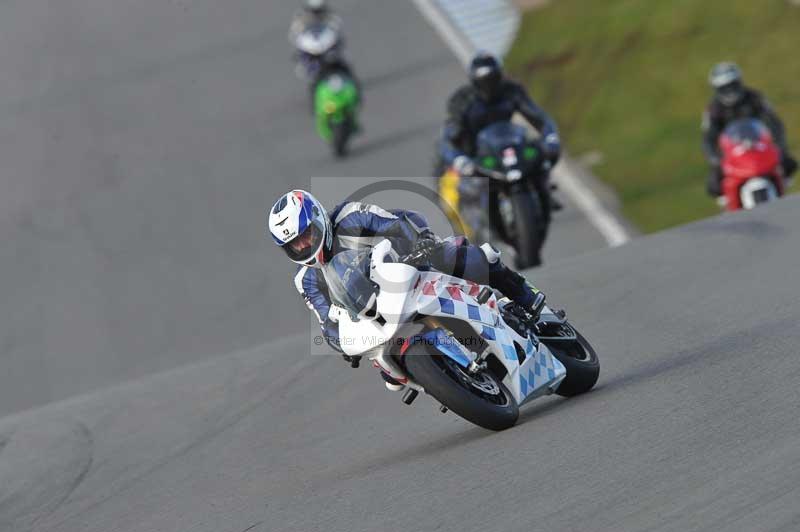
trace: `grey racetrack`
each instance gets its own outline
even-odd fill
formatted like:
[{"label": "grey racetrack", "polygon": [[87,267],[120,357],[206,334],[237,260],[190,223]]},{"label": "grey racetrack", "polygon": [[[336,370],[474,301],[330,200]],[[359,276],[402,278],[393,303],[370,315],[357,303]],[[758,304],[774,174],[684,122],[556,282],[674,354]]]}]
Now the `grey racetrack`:
[{"label": "grey racetrack", "polygon": [[[10,0],[0,7],[0,239],[0,415],[113,383],[309,330],[309,315],[291,284],[292,267],[265,236],[266,209],[278,195],[296,187],[312,188],[331,206],[374,177],[427,176],[431,170],[433,142],[443,119],[446,96],[465,78],[457,63],[409,2],[340,2],[353,61],[366,86],[365,133],[353,146],[353,158],[337,163],[314,132],[305,85],[294,77],[287,28],[296,3],[285,1],[180,1]],[[549,260],[605,245],[599,235],[573,208],[565,211],[545,253]],[[435,219],[431,206],[389,194],[384,206],[420,208]],[[360,177],[343,184],[332,177]]]},{"label": "grey racetrack", "polygon": [[459,67],[408,2],[342,2],[353,58],[367,85],[366,135],[355,144],[355,158],[333,163],[311,128],[305,91],[292,76],[284,32],[293,7],[288,2],[16,1],[0,5],[0,118],[2,169],[0,276],[0,409],[12,415],[0,420],[0,531],[246,531],[541,530],[578,531],[797,530],[800,526],[800,440],[797,345],[800,340],[797,282],[800,203],[795,197],[750,213],[728,215],[632,242],[619,249],[603,249],[598,235],[569,208],[550,243],[548,266],[530,275],[598,348],[602,375],[594,392],[569,400],[548,397],[524,408],[518,427],[491,434],[439,410],[424,396],[409,408],[384,388],[374,369],[348,370],[337,356],[311,356],[309,317],[294,293],[287,261],[263,241],[263,207],[284,188],[309,185],[309,176],[412,176],[426,173],[443,99],[460,77]]}]

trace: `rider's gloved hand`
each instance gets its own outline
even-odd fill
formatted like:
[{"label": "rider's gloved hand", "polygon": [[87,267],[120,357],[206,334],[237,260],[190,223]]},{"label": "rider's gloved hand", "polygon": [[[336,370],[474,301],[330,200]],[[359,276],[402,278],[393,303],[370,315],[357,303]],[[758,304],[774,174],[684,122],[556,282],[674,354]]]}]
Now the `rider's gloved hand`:
[{"label": "rider's gloved hand", "polygon": [[468,157],[464,155],[459,155],[453,162],[453,167],[456,172],[461,176],[474,176],[476,169],[474,162]]},{"label": "rider's gloved hand", "polygon": [[410,264],[420,265],[429,263],[431,255],[440,247],[441,241],[435,234],[430,231],[426,231],[420,235],[414,243],[411,250],[404,260]]},{"label": "rider's gloved hand", "polygon": [[543,146],[546,158],[550,161],[552,165],[556,164],[560,158],[561,152],[561,145],[559,135],[556,133],[551,133],[544,137]]}]

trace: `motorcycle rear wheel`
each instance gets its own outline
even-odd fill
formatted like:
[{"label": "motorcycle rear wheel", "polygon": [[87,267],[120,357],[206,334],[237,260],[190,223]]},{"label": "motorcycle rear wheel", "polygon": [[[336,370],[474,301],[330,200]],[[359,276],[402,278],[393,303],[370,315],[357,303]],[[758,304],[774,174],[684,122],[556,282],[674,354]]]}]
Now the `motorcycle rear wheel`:
[{"label": "motorcycle rear wheel", "polygon": [[511,393],[492,373],[485,371],[472,376],[451,359],[422,344],[411,346],[403,358],[407,370],[416,382],[423,386],[427,394],[431,395],[443,405],[469,422],[489,430],[500,431],[512,427],[517,421],[519,414],[518,404]]},{"label": "motorcycle rear wheel", "polygon": [[351,118],[350,120],[349,118],[342,123],[331,126],[332,136],[332,146],[334,155],[338,158],[342,158],[347,155],[348,147],[348,142],[352,132]]}]

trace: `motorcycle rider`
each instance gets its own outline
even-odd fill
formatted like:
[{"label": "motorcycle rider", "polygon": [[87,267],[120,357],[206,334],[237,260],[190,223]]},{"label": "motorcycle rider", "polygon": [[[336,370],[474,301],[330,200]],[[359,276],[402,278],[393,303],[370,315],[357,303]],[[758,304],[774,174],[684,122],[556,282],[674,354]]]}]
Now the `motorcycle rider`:
[{"label": "motorcycle rider", "polygon": [[[326,0],[306,0],[302,10],[295,14],[290,26],[289,35],[289,42],[295,45],[299,36],[309,29],[316,26],[330,28],[338,37],[333,49],[339,49],[343,47],[344,41],[342,34],[342,19],[329,8]],[[300,50],[295,51],[295,58],[298,70],[301,71],[308,63],[313,62],[319,59]]]},{"label": "motorcycle rider", "polygon": [[[442,132],[434,172],[434,176],[441,176],[448,167],[452,167],[461,177],[458,184],[461,198],[468,201],[477,199],[480,195],[480,180],[470,179],[476,170],[473,160],[476,150],[476,139],[479,132],[488,125],[501,121],[510,121],[515,112],[520,114],[540,133],[545,154],[551,165],[555,165],[560,157],[561,148],[558,128],[550,116],[530,98],[523,86],[505,77],[499,59],[487,52],[478,52],[471,61],[468,69],[469,83],[457,89],[450,97],[447,104],[447,116]],[[548,221],[550,212],[561,207],[550,194],[548,180],[544,178],[537,181],[537,187]]]},{"label": "motorcycle rider", "polygon": [[329,27],[337,33],[341,33],[342,23],[341,18],[331,10],[325,0],[306,0],[302,10],[295,14],[290,29],[290,39],[293,43],[295,38],[311,26],[318,25]]},{"label": "motorcycle rider", "polygon": [[332,48],[319,56],[304,59],[304,52],[296,51],[296,59],[301,70],[303,61],[314,61],[315,66],[311,71],[311,77],[309,82],[312,115],[314,111],[314,100],[316,87],[319,81],[334,73],[341,73],[351,79],[356,86],[359,97],[359,104],[363,103],[363,93],[361,84],[350,65],[345,58],[343,52],[343,39],[341,35],[342,23],[341,18],[330,9],[325,0],[306,0],[304,10],[298,13],[292,23],[290,30],[290,40],[293,44],[299,35],[311,26],[320,25],[329,27],[339,35],[338,43]]},{"label": "motorcycle rider", "polygon": [[721,166],[721,156],[718,140],[727,125],[738,119],[751,118],[761,120],[771,132],[782,153],[782,165],[785,178],[789,178],[797,170],[797,162],[790,154],[783,124],[765,98],[758,92],[744,85],[740,68],[733,62],[720,62],[712,68],[709,75],[709,82],[714,91],[713,96],[704,113],[702,122],[703,138],[703,150],[711,168],[707,180],[707,193],[713,197],[721,196],[721,184],[723,177]]},{"label": "motorcycle rider", "polygon": [[[507,267],[500,259],[500,254],[487,243],[480,247],[472,245],[463,237],[440,239],[430,230],[424,217],[411,210],[386,210],[376,205],[347,201],[337,205],[329,215],[321,203],[311,193],[301,190],[292,190],[278,199],[269,211],[267,228],[273,240],[298,267],[294,279],[295,286],[309,308],[315,314],[327,342],[335,350],[342,353],[339,343],[338,324],[329,318],[331,302],[321,267],[339,252],[350,249],[368,248],[385,238],[390,239],[394,251],[402,256],[414,255],[414,264],[432,267],[443,272],[495,288],[516,303],[509,308],[519,318],[528,323],[534,323],[538,310],[533,307],[539,291],[528,284],[523,276]],[[398,390],[403,387],[388,375],[382,374],[390,390]],[[356,368],[361,357],[350,357],[343,354],[344,359]]]}]

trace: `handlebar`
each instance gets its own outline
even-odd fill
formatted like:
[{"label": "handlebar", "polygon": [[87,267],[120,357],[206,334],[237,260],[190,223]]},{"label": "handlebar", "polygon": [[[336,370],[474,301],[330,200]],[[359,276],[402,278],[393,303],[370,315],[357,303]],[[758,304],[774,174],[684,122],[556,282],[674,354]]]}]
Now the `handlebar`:
[{"label": "handlebar", "polygon": [[[473,175],[479,177],[484,177],[504,182],[512,182],[521,179],[523,176],[520,170],[511,170],[507,172],[502,172],[490,169],[484,167],[476,166]],[[541,167],[544,172],[549,172],[552,168],[552,164],[548,159],[542,163]]]},{"label": "handlebar", "polygon": [[508,175],[505,173],[490,169],[484,167],[476,166],[473,175],[479,177],[484,177],[501,181],[506,182],[510,180]]}]

